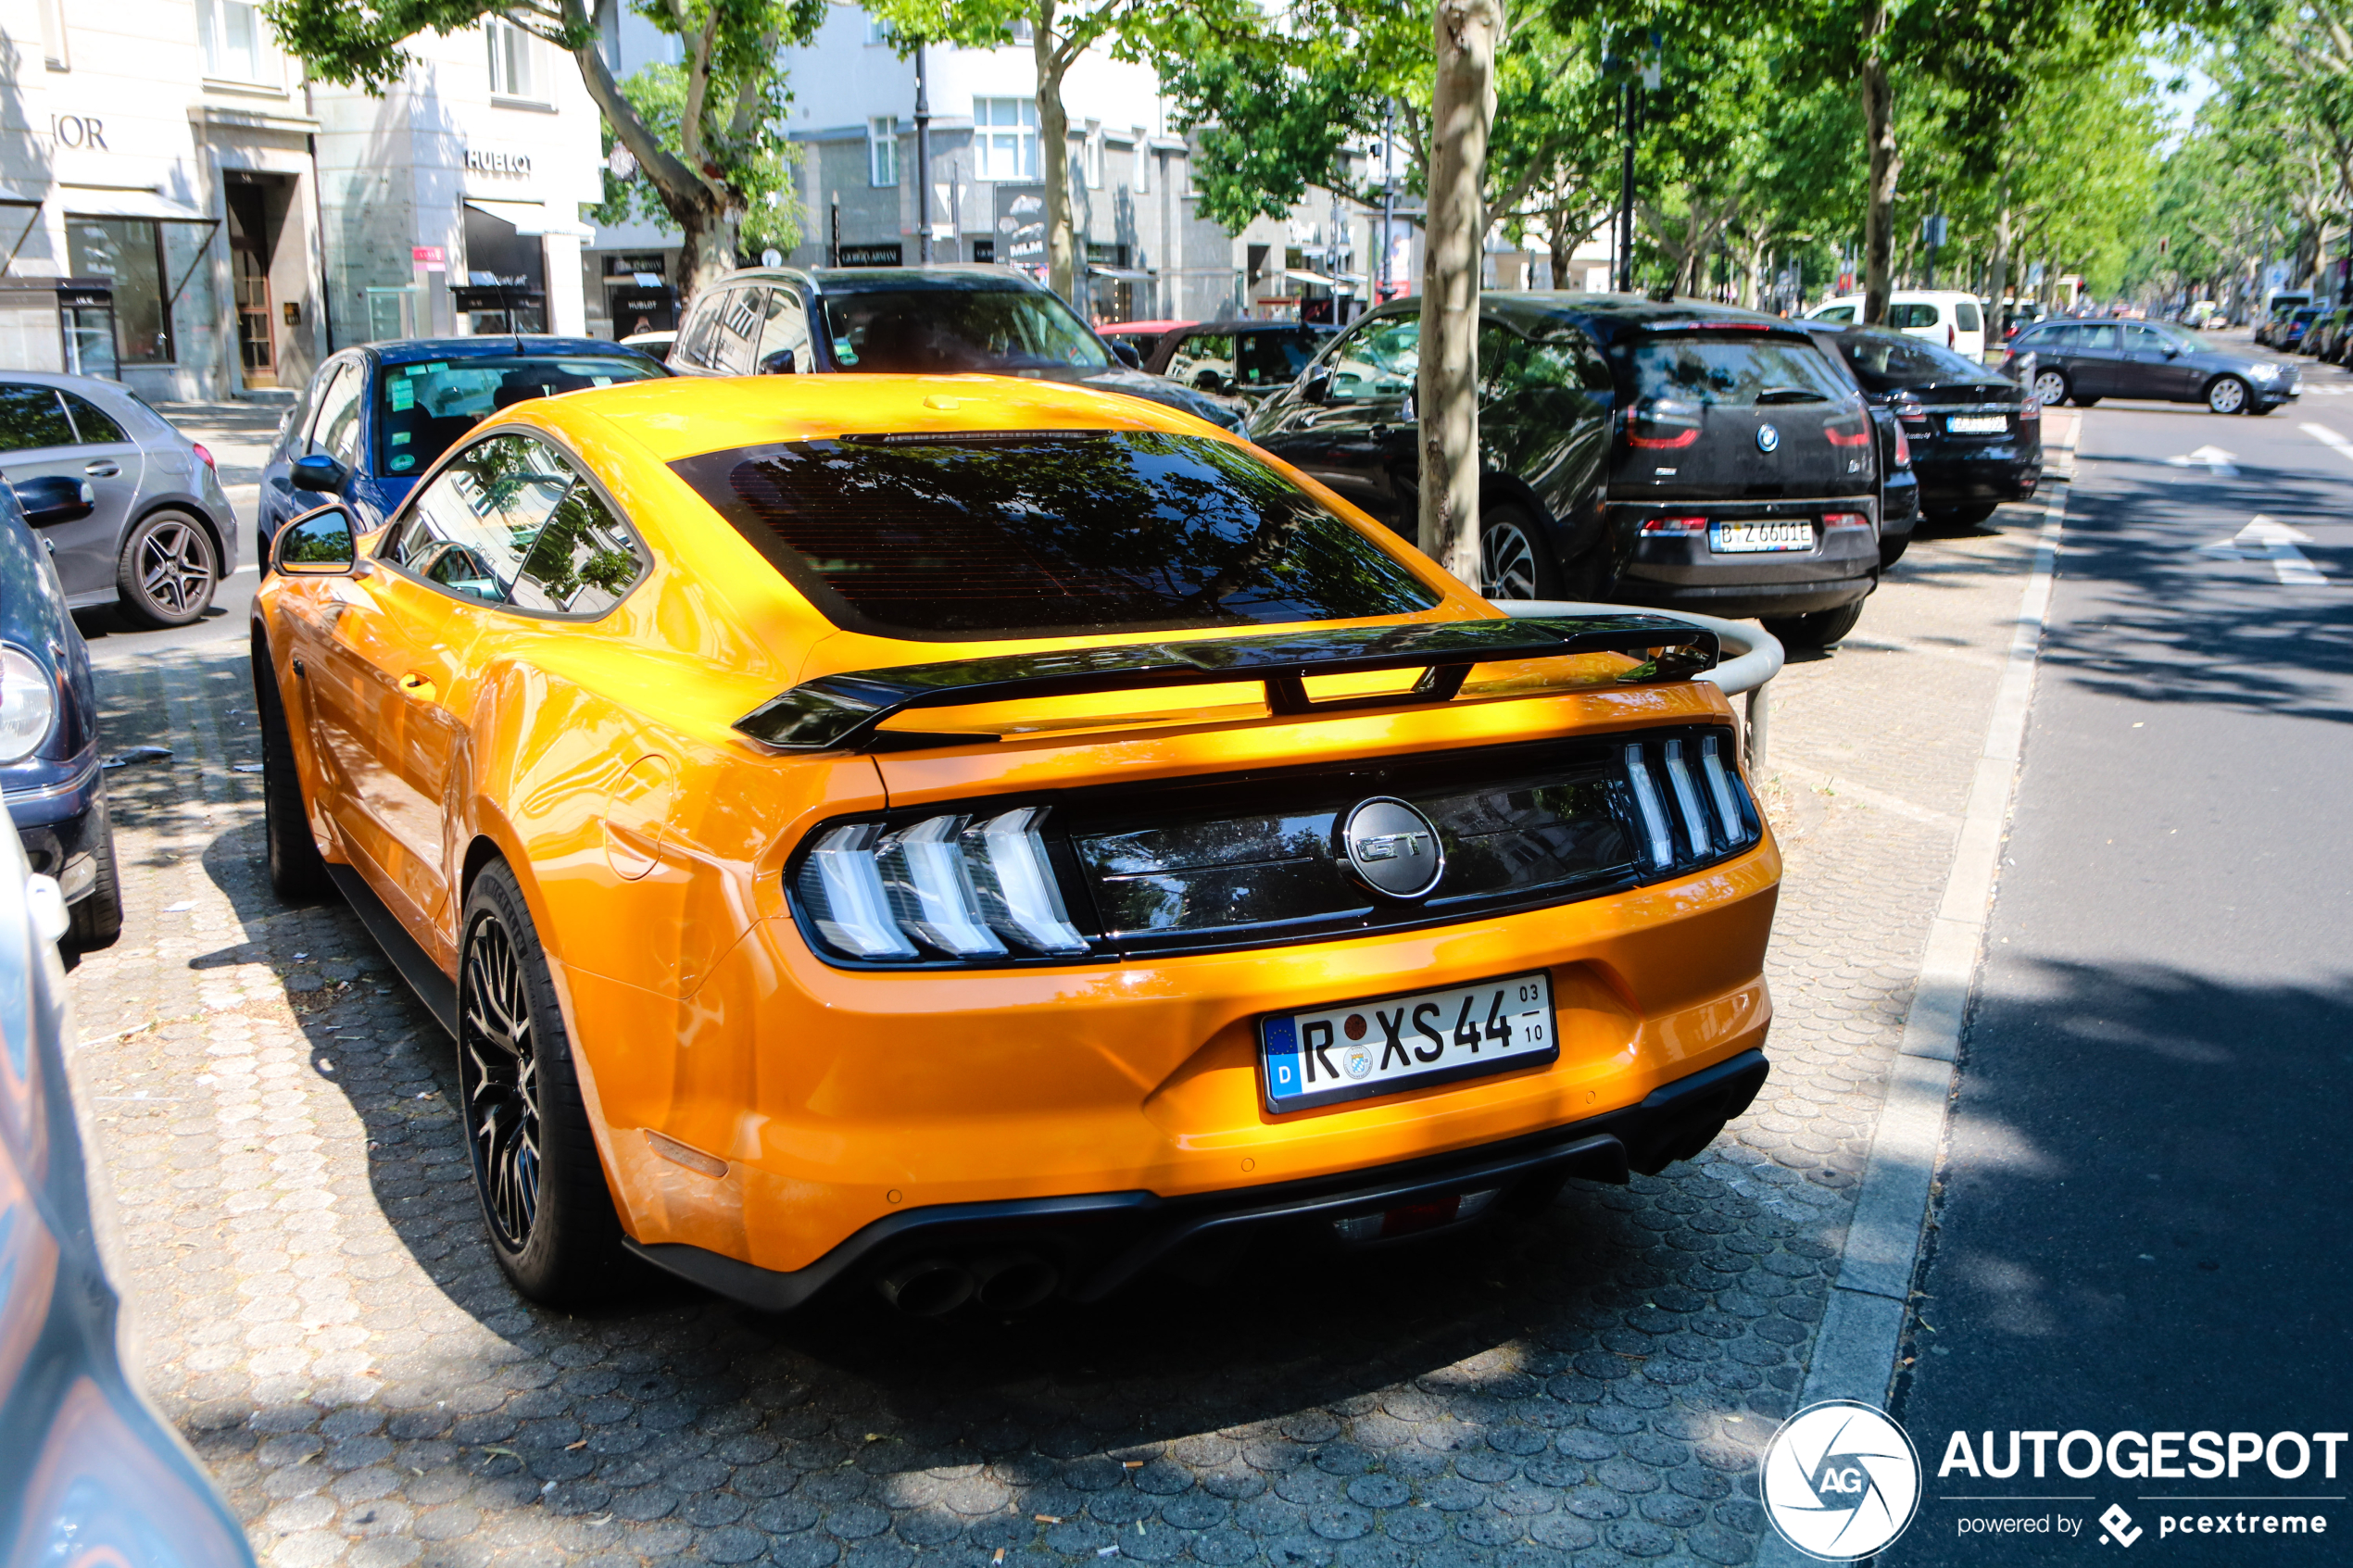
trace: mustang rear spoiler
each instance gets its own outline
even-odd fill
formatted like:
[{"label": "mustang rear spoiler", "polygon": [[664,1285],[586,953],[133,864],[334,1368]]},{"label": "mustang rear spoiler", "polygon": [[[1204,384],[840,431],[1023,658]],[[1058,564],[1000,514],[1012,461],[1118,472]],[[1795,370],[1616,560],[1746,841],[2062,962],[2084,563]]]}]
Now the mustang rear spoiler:
[{"label": "mustang rear spoiler", "polygon": [[[1154,642],[950,661],[821,676],[788,689],[736,721],[736,731],[778,749],[797,752],[887,750],[987,741],[995,736],[881,730],[885,721],[907,710],[1013,700],[1259,681],[1271,711],[1284,716],[1453,699],[1473,666],[1491,661],[1603,652],[1647,655],[1646,662],[1620,675],[1621,683],[1686,679],[1717,664],[1720,646],[1714,632],[1664,617],[1632,613],[1453,621],[1178,642]],[[1310,701],[1305,677],[1424,667],[1423,678],[1403,693]]]}]

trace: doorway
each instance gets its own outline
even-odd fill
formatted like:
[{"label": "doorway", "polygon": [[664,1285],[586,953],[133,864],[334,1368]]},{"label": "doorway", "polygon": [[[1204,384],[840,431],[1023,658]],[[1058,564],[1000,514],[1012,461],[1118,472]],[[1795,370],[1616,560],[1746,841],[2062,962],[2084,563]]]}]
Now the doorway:
[{"label": "doorway", "polygon": [[283,356],[279,332],[279,307],[272,288],[271,269],[284,226],[294,182],[288,177],[230,169],[225,176],[224,194],[241,369],[248,387],[280,386]]}]

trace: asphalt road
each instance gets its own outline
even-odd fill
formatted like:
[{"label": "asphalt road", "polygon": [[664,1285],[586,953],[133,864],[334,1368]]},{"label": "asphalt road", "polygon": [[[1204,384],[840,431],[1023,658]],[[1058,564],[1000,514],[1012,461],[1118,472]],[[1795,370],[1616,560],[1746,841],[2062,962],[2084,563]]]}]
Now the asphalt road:
[{"label": "asphalt road", "polygon": [[[2309,360],[2303,403],[2260,419],[2112,401],[2087,414],[2012,826],[1963,1060],[1928,1269],[1897,1409],[1929,1471],[1920,1513],[1888,1564],[2103,1562],[2101,1515],[2114,1503],[2131,1516],[2119,1534],[2170,1562],[2353,1562],[2353,1444],[2291,1477],[2253,1460],[2212,1480],[2033,1474],[2032,1459],[2008,1479],[1939,1472],[1957,1430],[2008,1463],[2010,1432],[2310,1434],[2353,1427],[2344,1304],[2353,1286],[2353,1213],[2331,1173],[2342,1169],[2353,1015],[2353,381]],[[2199,1533],[2196,1518],[2325,1515],[2324,1537]],[[2001,1537],[1964,1533],[1965,1519],[2027,1524]]]}]

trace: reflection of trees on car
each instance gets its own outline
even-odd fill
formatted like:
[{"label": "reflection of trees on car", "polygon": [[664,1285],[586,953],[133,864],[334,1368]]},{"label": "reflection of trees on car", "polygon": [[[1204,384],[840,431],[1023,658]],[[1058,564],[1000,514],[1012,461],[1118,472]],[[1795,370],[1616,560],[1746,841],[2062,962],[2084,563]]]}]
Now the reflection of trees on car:
[{"label": "reflection of trees on car", "polygon": [[1436,602],[1403,565],[1245,450],[1223,442],[1157,433],[1088,433],[795,443],[684,460],[677,470],[779,568],[842,621],[867,620],[904,631],[981,633],[1023,629],[1120,630],[1365,617],[1403,612]]}]

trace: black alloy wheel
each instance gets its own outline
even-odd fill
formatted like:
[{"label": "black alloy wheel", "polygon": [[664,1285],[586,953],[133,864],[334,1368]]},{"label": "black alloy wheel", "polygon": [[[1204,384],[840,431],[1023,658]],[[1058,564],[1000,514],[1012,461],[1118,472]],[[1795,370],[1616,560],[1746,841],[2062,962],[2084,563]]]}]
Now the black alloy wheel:
[{"label": "black alloy wheel", "polygon": [[505,862],[493,862],[479,873],[466,901],[459,953],[457,1048],[460,1109],[471,1164],[492,1248],[502,1270],[524,1295],[550,1306],[581,1307],[605,1300],[637,1273],[621,1246],[622,1232],[585,1112],[562,1019],[542,950],[518,883]]},{"label": "black alloy wheel", "polygon": [[269,647],[257,622],[252,640],[252,665],[261,740],[265,846],[268,873],[272,892],[283,901],[296,904],[312,902],[328,891],[329,874],[312,834],[292,746],[287,716]]},{"label": "black alloy wheel", "polygon": [[1479,587],[1483,597],[1505,600],[1538,600],[1562,597],[1561,577],[1537,525],[1521,508],[1505,506],[1487,509],[1481,519]]},{"label": "black alloy wheel", "polygon": [[467,933],[461,989],[459,1049],[460,1087],[469,1147],[486,1219],[502,1249],[520,1252],[529,1244],[539,1204],[541,1121],[532,1001],[510,933],[496,913],[479,913]]},{"label": "black alloy wheel", "polygon": [[118,594],[124,609],[135,620],[156,628],[186,625],[199,619],[211,603],[220,574],[217,550],[206,527],[185,512],[166,509],[143,518],[127,534],[118,560]]}]

